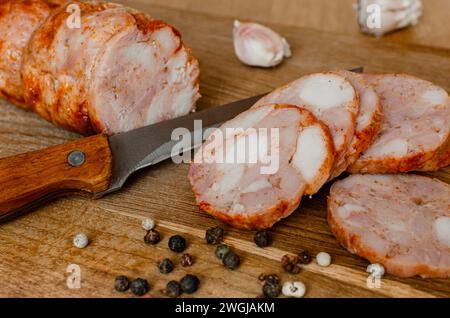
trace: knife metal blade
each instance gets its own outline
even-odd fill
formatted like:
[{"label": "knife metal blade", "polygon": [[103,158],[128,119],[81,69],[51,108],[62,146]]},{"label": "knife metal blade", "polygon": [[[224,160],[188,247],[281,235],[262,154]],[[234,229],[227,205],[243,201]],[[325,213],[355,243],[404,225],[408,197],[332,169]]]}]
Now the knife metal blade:
[{"label": "knife metal blade", "polygon": [[[263,94],[221,106],[209,108],[203,111],[194,113],[181,117],[141,128],[128,132],[114,135],[108,139],[113,155],[113,178],[108,190],[98,194],[97,196],[102,196],[120,190],[128,178],[135,172],[149,166],[154,165],[171,157],[173,147],[179,140],[172,140],[172,132],[178,128],[185,128],[191,132],[191,143],[192,147],[183,149],[185,151],[189,151],[200,146],[203,141],[193,138],[195,130],[194,123],[197,119],[202,121],[202,130],[200,133],[202,137],[204,132],[208,128],[218,127],[223,123],[235,117],[239,114],[248,109],[266,94]],[[363,66],[349,70],[356,73],[363,73]]]}]

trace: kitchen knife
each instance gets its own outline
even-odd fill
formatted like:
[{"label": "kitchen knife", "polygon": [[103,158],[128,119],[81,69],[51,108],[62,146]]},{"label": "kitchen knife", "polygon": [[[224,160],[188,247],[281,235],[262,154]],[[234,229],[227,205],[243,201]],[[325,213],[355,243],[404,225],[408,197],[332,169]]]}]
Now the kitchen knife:
[{"label": "kitchen knife", "polygon": [[[11,157],[0,159],[0,223],[8,221],[32,210],[49,201],[62,196],[76,194],[98,198],[110,193],[120,190],[126,181],[134,172],[158,163],[171,157],[173,147],[180,140],[172,140],[172,132],[176,129],[182,127],[190,131],[191,147],[182,149],[188,151],[201,145],[202,139],[194,138],[198,133],[202,134],[209,128],[217,127],[222,123],[235,117],[255,104],[263,95],[253,97],[199,112],[108,137],[102,134],[77,140],[69,143]],[[202,121],[201,131],[194,134],[196,128],[194,124],[197,119]],[[357,72],[363,72],[361,68],[351,70]]]}]

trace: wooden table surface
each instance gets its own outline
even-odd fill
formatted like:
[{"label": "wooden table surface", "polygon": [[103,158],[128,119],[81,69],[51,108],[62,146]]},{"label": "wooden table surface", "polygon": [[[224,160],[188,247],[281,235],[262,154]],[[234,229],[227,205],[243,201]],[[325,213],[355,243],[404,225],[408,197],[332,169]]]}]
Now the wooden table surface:
[{"label": "wooden table surface", "polygon": [[[275,241],[269,249],[257,248],[252,241],[253,233],[226,227],[226,243],[230,244],[241,257],[242,263],[239,269],[233,272],[224,269],[214,255],[214,247],[206,245],[203,238],[205,230],[220,223],[197,209],[187,178],[188,165],[176,165],[168,161],[137,174],[121,192],[96,201],[73,197],[59,200],[21,218],[0,226],[0,296],[53,297],[125,297],[113,291],[114,278],[118,275],[147,278],[152,286],[149,296],[161,296],[160,291],[170,279],[180,279],[185,273],[194,273],[201,278],[201,286],[195,297],[254,297],[260,294],[261,287],[257,277],[262,273],[279,273],[283,280],[302,280],[307,286],[307,297],[450,297],[450,281],[445,279],[397,278],[386,274],[379,289],[369,289],[366,284],[368,262],[353,255],[340,247],[330,232],[326,220],[326,198],[328,186],[312,198],[305,198],[297,212],[271,229]],[[262,93],[309,72],[331,69],[348,68],[363,65],[367,71],[407,72],[435,82],[450,91],[450,55],[448,22],[444,19],[437,25],[433,17],[440,18],[444,10],[427,8],[423,23],[431,29],[426,36],[423,25],[383,39],[375,39],[352,32],[353,18],[340,16],[341,10],[332,6],[333,11],[322,11],[325,1],[317,1],[320,11],[312,3],[316,1],[284,0],[284,6],[277,0],[246,1],[239,5],[237,1],[128,0],[124,3],[166,20],[182,30],[186,42],[201,62],[201,92],[203,96],[197,107],[202,109]],[[238,16],[248,19],[250,13],[263,22],[275,17],[273,27],[287,38],[293,49],[293,57],[277,68],[265,70],[247,67],[238,62],[233,54],[231,32],[233,18]],[[0,114],[0,158],[63,143],[79,136],[57,128],[34,115],[1,101]],[[284,254],[297,252],[306,248],[314,254],[325,251],[332,255],[333,263],[329,268],[322,268],[314,264],[308,265],[297,276],[283,273],[279,261]],[[172,274],[161,275],[156,268],[157,261],[168,256],[178,264],[178,256],[168,250],[167,241],[172,234],[182,234],[188,239],[188,250],[195,258],[195,265],[186,269],[178,265]],[[141,220],[146,217],[154,217],[163,239],[157,246],[146,246],[143,241],[145,232],[141,227]],[[71,289],[67,287],[68,267],[73,263],[81,268],[81,289]],[[87,233],[91,243],[86,249],[80,250],[73,247],[71,238],[79,232]],[[450,168],[431,174],[450,183]],[[307,16],[307,9],[317,15],[324,12],[323,30],[315,18]],[[342,12],[350,13],[351,1],[338,1],[343,4]],[[428,0],[423,2],[444,6],[448,1]]]}]

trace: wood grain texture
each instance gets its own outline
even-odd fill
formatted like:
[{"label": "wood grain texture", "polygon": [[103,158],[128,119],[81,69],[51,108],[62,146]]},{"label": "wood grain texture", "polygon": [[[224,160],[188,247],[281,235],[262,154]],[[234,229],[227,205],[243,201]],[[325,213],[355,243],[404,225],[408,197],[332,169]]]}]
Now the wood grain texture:
[{"label": "wood grain texture", "polygon": [[[148,279],[151,285],[149,296],[161,296],[160,291],[170,279],[180,279],[186,273],[196,273],[201,279],[200,289],[193,297],[256,297],[262,290],[257,278],[263,272],[280,274],[283,280],[302,280],[307,286],[307,297],[450,297],[450,280],[413,278],[402,279],[387,275],[383,278],[381,289],[369,289],[366,284],[368,262],[349,253],[339,245],[329,230],[326,219],[326,197],[330,191],[328,185],[312,198],[305,197],[297,212],[271,229],[275,241],[269,249],[257,248],[252,241],[253,233],[226,227],[226,241],[242,257],[242,266],[235,272],[226,271],[214,254],[214,247],[206,245],[203,238],[205,230],[220,223],[197,208],[187,177],[188,165],[176,165],[168,161],[136,174],[121,192],[96,201],[77,198],[62,199],[48,205],[31,214],[0,226],[0,296],[71,297],[130,297],[129,293],[123,295],[113,292],[114,277],[120,274]],[[137,0],[126,2],[136,8],[165,19],[183,31],[184,39],[201,62],[201,92],[203,96],[198,105],[200,110],[265,92],[309,72],[365,65],[367,71],[392,72],[406,72],[435,82],[450,91],[450,51],[411,44],[387,42],[365,37],[356,37],[282,25],[272,25],[275,29],[287,37],[293,48],[294,56],[275,69],[258,69],[244,66],[234,56],[231,37],[232,19],[156,6]],[[4,157],[61,143],[79,137],[55,127],[34,115],[2,101],[0,109],[0,156]],[[328,269],[313,264],[305,266],[299,275],[284,274],[279,261],[285,253],[296,253],[307,248],[313,255],[324,250],[332,255],[333,263]],[[195,257],[195,263],[190,269],[179,266],[179,256],[167,250],[167,240],[173,234],[183,234],[189,243],[187,251]],[[144,217],[154,217],[163,239],[157,246],[146,246],[143,241],[145,233],[140,224]],[[72,263],[81,267],[81,289],[69,289],[66,284],[67,268]],[[167,275],[160,275],[155,263],[165,257],[173,259],[176,266],[175,271]],[[91,242],[87,249],[79,250],[72,246],[72,237],[79,232],[86,232]],[[450,183],[450,169],[446,168],[431,175]]]},{"label": "wood grain texture", "polygon": [[[354,6],[358,0],[340,0],[336,1],[324,0],[241,0],[130,0],[121,2],[158,5],[193,12],[200,12],[210,15],[266,23],[305,28],[351,36],[357,38],[363,38],[367,36],[360,33],[356,18],[356,13]],[[450,10],[450,0],[423,0],[424,13],[420,20],[418,25],[387,35],[378,41],[383,42],[392,42],[450,48],[450,22],[447,17]]]},{"label": "wood grain texture", "polygon": [[[110,183],[112,168],[112,156],[108,138],[103,134],[77,140],[61,145],[0,159],[0,205],[0,223],[18,214],[22,214],[39,201],[44,199],[48,201],[52,198],[70,194],[94,195],[107,190]],[[71,165],[68,160],[70,153],[80,150],[85,156],[84,163],[78,166]]]}]

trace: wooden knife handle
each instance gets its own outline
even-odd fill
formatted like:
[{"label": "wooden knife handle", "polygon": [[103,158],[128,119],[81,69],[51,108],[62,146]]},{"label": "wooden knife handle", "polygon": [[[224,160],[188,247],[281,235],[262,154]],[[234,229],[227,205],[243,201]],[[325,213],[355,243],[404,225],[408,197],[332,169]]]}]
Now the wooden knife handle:
[{"label": "wooden knife handle", "polygon": [[110,183],[112,172],[112,155],[108,140],[105,135],[98,135],[85,138],[61,145],[11,157],[0,159],[0,223],[20,215],[56,197],[72,194],[82,194],[93,195],[107,190]]}]

